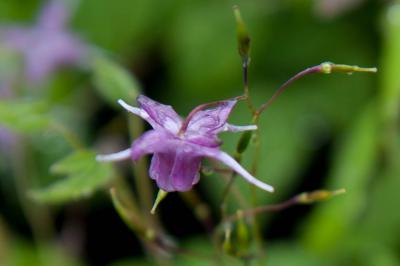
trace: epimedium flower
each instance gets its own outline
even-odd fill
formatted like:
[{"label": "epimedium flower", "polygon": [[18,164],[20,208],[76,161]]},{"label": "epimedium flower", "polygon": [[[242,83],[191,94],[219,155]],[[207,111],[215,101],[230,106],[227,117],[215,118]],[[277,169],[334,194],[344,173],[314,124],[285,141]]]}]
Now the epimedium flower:
[{"label": "epimedium flower", "polygon": [[66,3],[62,0],[52,0],[45,5],[39,14],[36,24],[32,27],[10,26],[2,28],[0,32],[3,44],[8,48],[22,54],[25,68],[24,73],[28,81],[35,82],[39,82],[44,80],[53,72],[61,66],[70,65],[83,65],[82,59],[86,49],[84,44],[66,28],[70,15]]},{"label": "epimedium flower", "polygon": [[188,191],[199,181],[201,162],[204,157],[215,159],[225,164],[249,182],[266,191],[273,192],[273,187],[258,180],[249,173],[235,160],[228,154],[220,149],[221,142],[218,138],[218,133],[226,131],[238,132],[258,129],[255,125],[237,126],[227,123],[228,118],[237,101],[233,99],[197,106],[184,121],[170,106],[159,103],[141,94],[137,99],[140,108],[131,106],[119,99],[119,104],[129,112],[139,116],[148,122],[153,128],[134,141],[131,148],[113,154],[96,156],[98,161],[117,161],[131,158],[135,161],[147,154],[153,154],[149,171],[150,177],[156,181],[159,188],[165,192],[182,191]]}]

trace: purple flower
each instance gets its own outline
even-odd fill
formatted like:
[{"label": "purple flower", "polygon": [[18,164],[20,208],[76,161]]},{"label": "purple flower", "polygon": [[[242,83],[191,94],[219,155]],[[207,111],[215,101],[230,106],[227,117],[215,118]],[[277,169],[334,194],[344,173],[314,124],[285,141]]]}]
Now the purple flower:
[{"label": "purple flower", "polygon": [[152,179],[156,180],[158,187],[166,192],[179,191],[188,191],[199,181],[202,158],[207,157],[221,161],[243,177],[249,182],[265,190],[272,192],[274,188],[258,180],[250,174],[228,154],[220,150],[221,141],[217,138],[217,134],[224,131],[230,131],[237,132],[257,129],[256,125],[244,126],[234,126],[226,122],[231,111],[236,104],[236,100],[229,100],[218,102],[216,108],[204,110],[207,105],[196,107],[184,121],[170,106],[158,103],[142,95],[137,98],[140,108],[133,107],[120,100],[118,101],[125,109],[147,121],[154,129],[144,133],[141,137],[134,141],[131,148],[117,153],[97,156],[98,161],[116,161],[126,159],[130,157],[135,161],[147,154],[153,154],[149,174]]},{"label": "purple flower", "polygon": [[81,59],[85,52],[85,45],[65,28],[69,18],[69,13],[65,4],[60,0],[52,0],[42,10],[39,15],[36,25],[30,28],[24,27],[11,27],[3,28],[1,32],[2,40],[7,47],[21,53],[24,59],[25,67],[25,75],[28,80],[34,82],[39,82],[45,79],[60,66],[69,65],[79,65],[82,63]]}]

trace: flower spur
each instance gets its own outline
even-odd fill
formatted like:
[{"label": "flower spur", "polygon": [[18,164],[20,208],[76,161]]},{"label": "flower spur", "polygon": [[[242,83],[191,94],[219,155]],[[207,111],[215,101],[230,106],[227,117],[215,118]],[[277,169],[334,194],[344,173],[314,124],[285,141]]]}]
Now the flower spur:
[{"label": "flower spur", "polygon": [[[228,100],[202,105],[194,109],[184,121],[170,106],[161,104],[142,95],[137,98],[140,108],[130,106],[122,100],[118,101],[120,105],[128,111],[146,120],[153,128],[134,141],[131,148],[113,154],[96,156],[98,161],[117,161],[131,158],[135,161],[147,154],[153,154],[149,171],[150,177],[156,181],[159,188],[167,192],[180,191],[188,191],[199,181],[201,162],[204,157],[215,159],[222,162],[251,183],[266,191],[273,192],[273,187],[258,180],[249,173],[235,160],[225,152],[220,150],[221,141],[217,137],[218,133],[225,131],[239,132],[258,129],[255,125],[243,126],[235,126],[226,122],[237,100]],[[212,105],[216,105],[215,109],[205,109]]]}]

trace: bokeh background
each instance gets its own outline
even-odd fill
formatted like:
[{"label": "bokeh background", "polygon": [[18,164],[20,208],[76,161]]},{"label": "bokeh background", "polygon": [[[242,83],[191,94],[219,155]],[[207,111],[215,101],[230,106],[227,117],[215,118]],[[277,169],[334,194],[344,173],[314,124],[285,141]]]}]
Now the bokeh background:
[{"label": "bokeh background", "polygon": [[[257,190],[258,204],[272,204],[280,202],[304,191],[345,188],[347,193],[328,201],[308,206],[299,206],[272,214],[262,214],[261,222],[267,265],[343,265],[382,266],[400,265],[400,192],[399,136],[400,66],[400,2],[379,0],[275,0],[225,1],[83,0],[69,2],[72,14],[68,28],[96,52],[110,58],[129,72],[137,89],[155,100],[172,105],[179,114],[186,114],[197,104],[236,96],[242,93],[242,69],[237,47],[232,6],[238,4],[252,39],[251,62],[249,71],[250,89],[255,105],[264,103],[279,85],[299,71],[325,61],[378,67],[378,74],[357,73],[307,76],[294,84],[264,113],[260,122],[262,152],[258,158],[259,164],[258,177],[276,187],[276,193],[270,195]],[[71,152],[71,148],[60,134],[49,129],[29,130],[4,129],[10,121],[4,124],[0,149],[0,265],[153,265],[137,238],[115,213],[106,188],[96,191],[92,196],[60,204],[39,204],[26,195],[29,189],[45,187],[66,176],[49,172],[50,167]],[[18,90],[11,85],[12,98],[40,100],[50,107],[47,111],[61,124],[76,133],[86,146],[97,152],[116,151],[130,145],[125,112],[111,101],[101,89],[101,77],[113,71],[98,65],[95,61],[81,68],[72,66],[55,71],[41,83],[19,82]],[[166,230],[179,245],[208,254],[215,248],[207,239],[206,233],[188,205],[175,193],[167,198],[158,209],[160,218]],[[3,28],[14,26],[34,27],[39,12],[47,1],[1,0],[0,5],[0,23]],[[203,176],[195,189],[213,211],[213,215],[217,220],[219,203],[226,180],[215,174]],[[2,48],[0,56],[0,76],[3,81],[14,75],[21,77],[24,62]],[[176,255],[168,259],[171,265],[210,265],[209,261],[196,257]],[[238,124],[248,124],[251,118],[244,103],[240,103],[229,120]],[[239,134],[222,134],[224,151],[234,152]],[[14,118],[29,117],[30,108],[0,106],[0,111],[4,113],[17,113]],[[252,192],[239,178],[236,183],[246,196]],[[251,168],[252,149],[244,157],[245,168]],[[135,189],[134,176],[123,170],[130,185]],[[229,265],[242,265],[239,260],[231,259]],[[2,94],[2,101],[11,96]]]}]

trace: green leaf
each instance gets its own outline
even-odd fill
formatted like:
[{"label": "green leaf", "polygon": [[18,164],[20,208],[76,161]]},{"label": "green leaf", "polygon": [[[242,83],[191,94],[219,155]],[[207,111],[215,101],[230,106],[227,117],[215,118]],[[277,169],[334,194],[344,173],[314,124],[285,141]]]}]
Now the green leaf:
[{"label": "green leaf", "polygon": [[117,99],[123,99],[126,101],[134,101],[140,92],[139,86],[137,82],[133,77],[133,76],[120,66],[111,60],[102,56],[97,56],[94,61],[93,68],[93,81],[96,88],[102,97],[112,105],[117,106]]},{"label": "green leaf", "polygon": [[386,11],[383,22],[383,33],[384,31],[383,40],[382,60],[381,64],[382,66],[381,83],[382,87],[380,91],[382,99],[384,115],[386,120],[385,122],[396,123],[397,119],[400,101],[399,102],[400,92],[400,78],[398,74],[398,70],[400,66],[400,52],[398,48],[400,44],[400,10],[397,5],[389,7]]},{"label": "green leaf", "polygon": [[114,175],[112,167],[110,164],[100,163],[95,160],[95,153],[89,151],[83,150],[74,153],[66,158],[55,164],[51,168],[51,173],[66,175],[67,177],[45,188],[31,191],[31,197],[40,202],[47,203],[62,203],[81,198],[90,196],[94,191],[104,186],[112,179]]},{"label": "green leaf", "polygon": [[343,238],[354,231],[353,226],[359,226],[359,218],[367,204],[369,196],[367,191],[371,177],[376,169],[377,165],[378,145],[378,118],[376,105],[372,105],[367,108],[349,131],[340,144],[334,159],[332,171],[330,175],[328,187],[333,188],[344,187],[348,192],[343,196],[323,204],[319,205],[309,218],[304,226],[302,236],[304,242],[308,248],[322,252],[331,250],[342,245]]},{"label": "green leaf", "polygon": [[27,133],[36,132],[45,129],[49,126],[50,122],[50,116],[48,113],[48,107],[45,103],[41,102],[28,101],[16,100],[2,100],[0,103],[0,125],[22,133]]},{"label": "green leaf", "polygon": [[[386,246],[396,248],[398,243],[398,236],[400,233],[400,212],[396,211],[400,200],[400,195],[398,191],[400,186],[400,177],[399,179],[400,167],[399,160],[397,159],[394,163],[381,170],[378,177],[373,184],[372,191],[369,196],[369,202],[368,209],[363,217],[364,223],[358,227],[361,234],[367,236],[375,243],[381,243]],[[399,158],[400,152],[400,148],[397,144],[396,148],[396,159]]]}]

